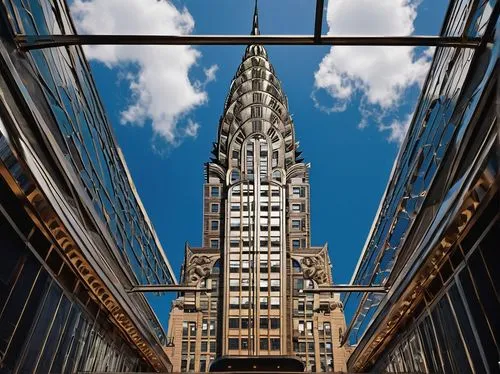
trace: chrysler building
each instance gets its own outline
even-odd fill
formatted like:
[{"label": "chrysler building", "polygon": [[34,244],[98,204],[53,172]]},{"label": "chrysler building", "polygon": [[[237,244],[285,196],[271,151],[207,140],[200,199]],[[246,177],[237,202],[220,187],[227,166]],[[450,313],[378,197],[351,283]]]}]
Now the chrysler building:
[{"label": "chrysler building", "polygon": [[[232,82],[219,123],[217,140],[212,149],[213,156],[205,167],[203,215],[203,247],[195,248],[186,244],[184,263],[181,270],[181,280],[185,285],[210,289],[212,292],[184,292],[173,302],[169,323],[169,343],[166,350],[172,361],[174,371],[208,371],[211,364],[213,369],[241,370],[240,365],[254,365],[254,369],[264,369],[271,365],[287,365],[286,360],[295,360],[309,371],[345,371],[346,349],[339,344],[345,327],[343,307],[338,294],[327,292],[312,292],[308,290],[332,285],[331,265],[327,246],[312,246],[310,234],[310,200],[309,167],[301,157],[286,97],[263,45],[248,45]],[[252,35],[259,35],[257,5],[253,19]],[[246,358],[255,360],[237,362]]]}]

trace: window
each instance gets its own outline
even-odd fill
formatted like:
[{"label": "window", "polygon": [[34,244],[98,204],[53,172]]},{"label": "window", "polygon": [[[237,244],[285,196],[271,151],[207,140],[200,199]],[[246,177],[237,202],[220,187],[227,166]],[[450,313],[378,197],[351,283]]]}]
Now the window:
[{"label": "window", "polygon": [[246,318],[242,318],[241,321],[241,329],[248,329],[249,327],[253,327],[253,319]]},{"label": "window", "polygon": [[211,213],[219,213],[219,204],[217,203],[212,203],[211,206]]},{"label": "window", "polygon": [[248,349],[248,338],[241,338],[241,349]]},{"label": "window", "polygon": [[260,338],[260,349],[263,350],[268,350],[269,348],[269,343],[267,338]]},{"label": "window", "polygon": [[274,172],[273,170],[272,176],[273,180],[275,180],[279,182],[281,182],[282,178],[281,176],[281,172],[279,170],[275,170]]},{"label": "window", "polygon": [[279,260],[271,260],[271,272],[279,272],[280,270],[280,264]]},{"label": "window", "polygon": [[202,341],[201,344],[201,351],[203,352],[207,352],[208,350],[208,342],[206,341]]},{"label": "window", "polygon": [[272,156],[272,166],[273,168],[278,166],[278,159],[279,155],[278,150],[274,150]]},{"label": "window", "polygon": [[217,239],[211,239],[210,242],[210,248],[215,249],[219,248],[219,240]]},{"label": "window", "polygon": [[239,309],[240,303],[239,297],[231,297],[230,300],[230,309]]},{"label": "window", "polygon": [[313,334],[313,322],[311,321],[306,321],[306,327],[307,335],[312,336]]},{"label": "window", "polygon": [[280,196],[280,190],[278,189],[272,189],[271,194],[271,196],[278,197],[276,196]]},{"label": "window", "polygon": [[242,297],[241,300],[241,308],[244,309],[249,309],[249,298],[247,297]]},{"label": "window", "polygon": [[232,329],[239,329],[239,318],[229,318],[229,328]]},{"label": "window", "polygon": [[292,192],[294,197],[301,197],[301,198],[305,197],[305,188],[303,187],[293,187],[293,188]]},{"label": "window", "polygon": [[231,218],[230,222],[231,230],[239,230],[240,226],[240,219],[238,218]]},{"label": "window", "polygon": [[229,338],[228,341],[228,345],[230,350],[238,350],[239,348],[239,339],[237,338]]},{"label": "window", "polygon": [[271,309],[279,309],[280,307],[280,298],[278,297],[271,297]]},{"label": "window", "polygon": [[219,187],[213,186],[212,185],[210,192],[210,196],[213,197],[219,197],[220,195],[220,191]]},{"label": "window", "polygon": [[280,327],[280,319],[278,318],[271,318],[271,329],[279,329]]},{"label": "window", "polygon": [[212,220],[211,223],[211,230],[214,231],[218,231],[219,227],[219,221],[217,220]]},{"label": "window", "polygon": [[239,181],[240,179],[240,172],[237,170],[233,170],[231,173],[231,183],[234,183]]},{"label": "window", "polygon": [[240,209],[240,204],[238,203],[231,203],[231,211],[239,211]]},{"label": "window", "polygon": [[235,248],[235,247],[239,247],[240,242],[239,239],[230,239],[230,247]]},{"label": "window", "polygon": [[278,338],[270,338],[270,340],[271,350],[274,351],[280,350],[280,339]]},{"label": "window", "polygon": [[260,291],[268,291],[268,280],[266,279],[261,279],[260,282]]},{"label": "window", "polygon": [[268,318],[262,317],[260,319],[260,328],[265,329],[267,329],[269,325],[269,322]]},{"label": "window", "polygon": [[272,279],[271,282],[271,291],[279,291],[280,289],[280,280],[278,279]]},{"label": "window", "polygon": [[233,150],[232,153],[232,159],[238,160],[239,158],[239,151],[237,150]]},{"label": "window", "polygon": [[302,205],[300,204],[292,204],[292,211],[295,212],[301,212],[302,210]]},{"label": "window", "polygon": [[292,242],[292,248],[296,249],[300,248],[300,240],[298,239],[293,239]]},{"label": "window", "polygon": [[229,267],[230,265],[230,271],[231,273],[235,273],[239,272],[240,265],[239,261],[235,260],[234,261],[230,261]]},{"label": "window", "polygon": [[204,319],[202,322],[202,336],[207,336],[208,329],[208,325],[207,320]]},{"label": "window", "polygon": [[261,297],[260,300],[260,308],[263,309],[267,309],[268,307],[268,298],[266,297]]},{"label": "window", "polygon": [[229,283],[230,289],[230,291],[238,291],[239,289],[239,279],[230,279]]},{"label": "window", "polygon": [[291,221],[292,225],[292,229],[296,230],[300,230],[301,228],[301,220],[299,219],[294,219]]},{"label": "window", "polygon": [[211,341],[209,344],[210,348],[210,352],[213,353],[217,352],[216,351],[216,343],[215,341]]},{"label": "window", "polygon": [[323,326],[324,326],[325,335],[330,336],[331,334],[331,327],[330,322],[324,322]]}]

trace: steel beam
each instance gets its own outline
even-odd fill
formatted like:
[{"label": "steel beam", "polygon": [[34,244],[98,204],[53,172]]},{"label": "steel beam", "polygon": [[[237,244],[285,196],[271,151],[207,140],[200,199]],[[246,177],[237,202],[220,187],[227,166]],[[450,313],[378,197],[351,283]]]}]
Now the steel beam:
[{"label": "steel beam", "polygon": [[75,45],[247,45],[251,44],[274,45],[322,45],[345,46],[430,46],[475,48],[480,45],[481,38],[444,37],[438,36],[331,36],[327,35],[318,37],[303,35],[257,35],[253,36],[229,35],[42,35],[16,35],[15,40],[21,50],[30,50]]},{"label": "steel beam", "polygon": [[389,288],[384,286],[373,286],[351,285],[336,285],[329,287],[321,287],[313,289],[304,289],[300,291],[307,293],[339,292],[351,292],[374,293],[387,293],[389,290]]},{"label": "steel beam", "polygon": [[211,291],[211,289],[205,288],[199,288],[191,286],[177,285],[143,285],[139,286],[135,286],[125,292],[130,293],[136,293],[159,292],[196,292],[207,293]]},{"label": "steel beam", "polygon": [[314,40],[318,43],[321,39],[322,27],[323,16],[324,4],[324,0],[316,0],[315,22],[314,36]]}]

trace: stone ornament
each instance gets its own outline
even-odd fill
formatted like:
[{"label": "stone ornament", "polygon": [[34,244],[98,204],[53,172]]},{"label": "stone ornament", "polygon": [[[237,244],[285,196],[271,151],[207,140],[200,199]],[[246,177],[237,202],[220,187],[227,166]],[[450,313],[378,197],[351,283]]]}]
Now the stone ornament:
[{"label": "stone ornament", "polygon": [[314,281],[319,285],[324,284],[328,282],[328,276],[325,267],[324,259],[320,256],[311,256],[305,257],[301,260],[301,265],[303,270],[303,274],[305,279],[310,279]]},{"label": "stone ornament", "polygon": [[208,256],[195,256],[191,258],[189,265],[186,270],[187,277],[186,278],[188,284],[197,284],[201,280],[208,277],[210,275],[212,266],[211,267],[212,261]]}]

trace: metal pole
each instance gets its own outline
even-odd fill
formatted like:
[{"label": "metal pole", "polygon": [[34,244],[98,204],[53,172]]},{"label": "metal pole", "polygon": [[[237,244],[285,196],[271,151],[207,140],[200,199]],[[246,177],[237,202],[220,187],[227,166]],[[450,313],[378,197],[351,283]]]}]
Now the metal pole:
[{"label": "metal pole", "polygon": [[191,286],[177,285],[142,285],[138,286],[135,286],[125,292],[130,293],[136,293],[159,292],[196,292],[207,293],[211,291],[211,289],[205,288],[199,288]]},{"label": "metal pole", "polygon": [[321,287],[313,289],[304,289],[300,291],[307,293],[313,293],[334,292],[351,292],[374,293],[387,293],[389,290],[389,288],[384,286],[373,286],[351,285],[335,285],[331,287]]},{"label": "metal pole", "polygon": [[252,44],[275,45],[323,45],[346,46],[430,46],[476,48],[480,45],[481,38],[444,37],[438,36],[335,36],[279,35],[257,35],[253,36],[231,35],[16,35],[15,40],[21,50],[27,50],[48,48],[72,45],[247,45]]}]

